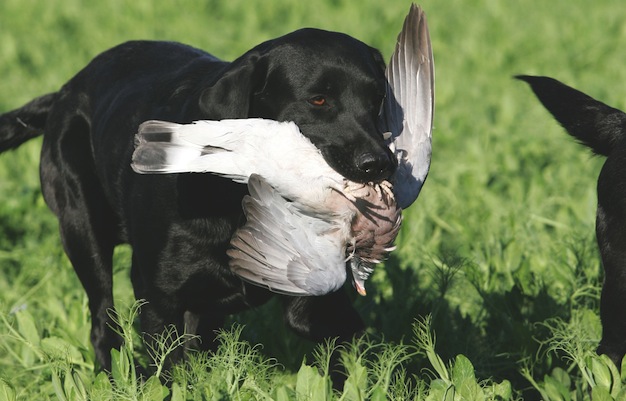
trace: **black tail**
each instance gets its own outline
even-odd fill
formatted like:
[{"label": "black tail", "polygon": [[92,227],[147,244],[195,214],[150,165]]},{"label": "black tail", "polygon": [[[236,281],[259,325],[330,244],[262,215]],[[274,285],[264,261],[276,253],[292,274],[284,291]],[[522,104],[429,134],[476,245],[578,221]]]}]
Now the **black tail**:
[{"label": "black tail", "polygon": [[43,134],[43,130],[45,126],[49,110],[54,103],[57,97],[57,93],[51,93],[37,98],[31,101],[20,108],[8,112],[4,114],[0,115],[0,152],[15,148],[30,139]]},{"label": "black tail", "polygon": [[543,105],[567,131],[571,135],[585,145],[589,147],[597,154],[608,156],[615,147],[617,143],[622,141],[625,136],[626,124],[626,114],[621,111],[596,100],[587,95],[552,78],[546,77],[520,75],[515,78],[527,82]]}]

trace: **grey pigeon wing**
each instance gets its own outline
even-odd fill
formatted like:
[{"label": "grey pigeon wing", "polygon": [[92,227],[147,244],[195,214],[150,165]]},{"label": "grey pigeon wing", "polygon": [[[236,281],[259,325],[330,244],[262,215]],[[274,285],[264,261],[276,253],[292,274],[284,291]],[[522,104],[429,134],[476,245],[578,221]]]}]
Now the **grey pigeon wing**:
[{"label": "grey pigeon wing", "polygon": [[432,128],[434,109],[434,64],[429,33],[425,15],[422,9],[413,4],[404,22],[403,28],[398,37],[397,44],[386,71],[389,86],[384,111],[384,116],[389,130],[392,134],[389,140],[389,145],[398,158],[398,168],[392,179],[397,202],[403,209],[411,205],[418,195],[427,176],[430,165]]},{"label": "grey pigeon wing", "polygon": [[335,223],[303,213],[290,202],[281,197],[273,188],[258,175],[251,175],[248,184],[250,195],[245,198],[243,205],[247,220],[246,224],[236,232],[231,241],[232,248],[228,252],[231,270],[247,281],[267,288],[274,292],[292,295],[322,295],[339,289],[346,280],[346,272],[344,258],[345,250],[337,233]]}]

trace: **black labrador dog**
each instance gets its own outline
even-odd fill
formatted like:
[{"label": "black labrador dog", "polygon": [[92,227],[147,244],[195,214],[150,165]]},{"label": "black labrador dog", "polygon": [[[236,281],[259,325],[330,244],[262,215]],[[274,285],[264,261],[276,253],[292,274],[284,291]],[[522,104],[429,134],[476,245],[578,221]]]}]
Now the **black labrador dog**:
[{"label": "black labrador dog", "polygon": [[[224,62],[203,51],[179,43],[148,41],[130,41],[100,54],[57,92],[41,96],[20,108],[0,115],[0,152],[15,147],[33,137],[44,134],[40,168],[42,189],[46,202],[58,218],[63,246],[88,296],[92,320],[91,339],[99,365],[105,369],[111,368],[110,350],[120,344],[107,311],[113,308],[112,283],[112,256],[115,245],[127,243],[133,247],[131,277],[136,298],[148,301],[141,313],[142,332],[159,333],[170,324],[201,337],[201,347],[210,347],[215,333],[227,315],[262,304],[273,295],[267,290],[244,283],[228,269],[226,251],[233,231],[244,222],[240,201],[247,192],[246,186],[207,174],[137,175],[130,168],[134,136],[143,121],[156,119],[187,123],[195,120],[256,117],[295,122],[320,151],[331,167],[352,181],[365,182],[381,180],[395,172],[396,162],[383,139],[378,115],[386,92],[385,65],[380,52],[345,34],[312,29],[302,29],[259,45],[232,62]],[[364,329],[364,324],[343,290],[321,297],[282,297],[286,324],[302,336],[317,341],[333,337],[347,341]],[[183,350],[172,357],[179,360]]]},{"label": "black labrador dog", "polygon": [[541,102],[563,127],[574,137],[583,144],[591,148],[595,154],[606,156],[607,159],[600,173],[597,186],[598,204],[596,223],[596,234],[605,274],[601,297],[601,318],[603,333],[597,352],[608,356],[619,368],[626,351],[626,164],[626,114],[554,79],[546,77],[517,76],[529,84]]}]

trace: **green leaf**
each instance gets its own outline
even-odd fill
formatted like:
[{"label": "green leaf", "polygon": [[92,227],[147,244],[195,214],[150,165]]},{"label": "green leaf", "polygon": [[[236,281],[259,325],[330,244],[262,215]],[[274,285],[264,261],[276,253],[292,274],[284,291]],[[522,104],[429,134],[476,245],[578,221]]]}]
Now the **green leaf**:
[{"label": "green leaf", "polygon": [[373,390],[370,398],[368,399],[371,401],[387,401],[387,393],[385,389],[381,387],[378,387]]},{"label": "green leaf", "polygon": [[27,310],[22,310],[15,313],[18,325],[18,329],[19,333],[23,336],[26,341],[33,345],[37,345],[40,343],[40,339],[39,332],[32,316]]},{"label": "green leaf", "polygon": [[461,354],[456,357],[451,370],[451,380],[455,387],[456,393],[460,395],[461,399],[474,400],[482,400],[485,396],[481,386],[477,383],[474,368],[472,364],[468,358]]},{"label": "green leaf", "polygon": [[[291,399],[289,396],[289,392],[285,386],[279,386],[275,391],[275,401],[290,401]],[[176,400],[171,400],[174,401]]]},{"label": "green leaf", "polygon": [[54,358],[62,358],[71,363],[78,364],[84,361],[83,357],[79,349],[62,338],[56,337],[46,337],[41,340],[40,346],[44,353]]},{"label": "green leaf", "polygon": [[324,377],[319,374],[316,368],[307,365],[303,363],[297,375],[296,384],[296,394],[298,400],[302,400],[321,401],[329,399],[332,394],[330,379],[328,377]]},{"label": "green leaf", "polygon": [[453,401],[454,399],[455,391],[454,386],[447,382],[441,379],[436,379],[431,382],[427,398],[425,399],[428,401]]},{"label": "green leaf", "polygon": [[344,390],[341,398],[348,401],[360,401],[366,399],[367,381],[367,370],[361,363],[357,362],[350,369],[350,373],[344,384]]},{"label": "green leaf", "polygon": [[1,379],[0,380],[0,401],[16,401],[16,393],[14,388],[8,383]]},{"label": "green leaf", "polygon": [[87,400],[87,393],[85,385],[85,381],[82,376],[78,371],[72,369],[70,377],[71,378],[72,388],[78,393],[79,399],[83,400]]},{"label": "green leaf", "polygon": [[476,380],[474,367],[468,358],[461,354],[456,357],[454,364],[452,368],[452,376],[451,378],[453,382],[459,382],[463,380],[469,380],[474,381]]},{"label": "green leaf", "polygon": [[149,401],[160,401],[165,399],[169,395],[169,391],[167,387],[162,385],[158,377],[155,375],[149,378],[142,386],[142,400]]},{"label": "green leaf", "polygon": [[475,379],[466,378],[460,381],[454,383],[454,387],[458,395],[464,400],[480,401],[485,399],[485,394],[482,388]]},{"label": "green leaf", "polygon": [[454,386],[452,385],[451,385],[445,390],[443,401],[455,401],[456,390]]},{"label": "green leaf", "polygon": [[611,395],[608,390],[602,387],[601,387],[595,386],[597,387],[592,388],[591,395],[592,395],[591,400],[594,401],[614,401],[614,399]]},{"label": "green leaf", "polygon": [[492,399],[509,400],[513,398],[513,393],[512,389],[511,384],[508,380],[504,380],[500,383],[493,383],[491,389]]},{"label": "green leaf", "polygon": [[565,388],[569,388],[571,385],[571,379],[568,373],[563,369],[559,367],[555,367],[551,372],[551,376],[557,381],[561,383]]},{"label": "green leaf", "polygon": [[[612,386],[613,378],[611,371],[605,361],[598,357],[594,356],[591,359],[591,371],[593,375],[596,387],[601,387],[607,390],[609,394]],[[589,365],[589,362],[586,364]]]},{"label": "green leaf", "polygon": [[51,379],[53,387],[55,394],[60,401],[67,401],[67,398],[65,393],[65,389],[62,383],[61,382],[61,378],[58,371],[54,371],[52,375]]},{"label": "green leaf", "polygon": [[603,354],[598,357],[608,368],[611,374],[611,383],[612,381],[611,387],[609,390],[612,396],[615,397],[621,392],[622,388],[621,375],[617,368],[611,359],[607,355]]},{"label": "green leaf", "polygon": [[552,376],[546,375],[544,378],[544,391],[548,396],[550,400],[560,400],[569,401],[571,397],[570,398],[569,390],[564,384],[560,382]]},{"label": "green leaf", "polygon": [[184,391],[178,383],[174,382],[172,384],[170,401],[185,401]]},{"label": "green leaf", "polygon": [[111,351],[111,378],[115,381],[119,383],[125,383],[127,380],[127,371],[126,369],[127,363],[124,362],[126,358],[124,353],[117,349],[113,348]]},{"label": "green leaf", "polygon": [[617,392],[613,397],[615,400],[620,401],[626,401],[626,387],[623,387],[622,385],[621,391]]},{"label": "green leaf", "polygon": [[106,372],[100,372],[95,378],[89,391],[89,400],[94,401],[105,400],[109,401],[111,399],[112,389],[112,385],[109,377]]}]

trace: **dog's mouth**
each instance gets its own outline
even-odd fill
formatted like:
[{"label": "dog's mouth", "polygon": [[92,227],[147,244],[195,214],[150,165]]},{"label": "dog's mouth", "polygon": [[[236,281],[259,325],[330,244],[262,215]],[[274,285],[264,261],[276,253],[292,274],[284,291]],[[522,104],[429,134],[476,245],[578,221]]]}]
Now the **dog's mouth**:
[{"label": "dog's mouth", "polygon": [[322,154],[327,163],[337,172],[348,180],[360,183],[380,182],[389,178],[395,171],[397,167],[397,162],[390,151],[386,148],[376,152],[363,152],[353,153],[348,149],[339,149],[327,148],[322,150]]},{"label": "dog's mouth", "polygon": [[348,180],[360,183],[381,182],[389,178],[395,173],[398,163],[396,157],[384,141],[384,135],[375,133],[374,129],[363,132],[356,132],[347,131],[339,132],[335,129],[330,130],[326,127],[304,124],[298,125],[303,135],[308,138],[321,153],[323,157],[330,167]]}]

